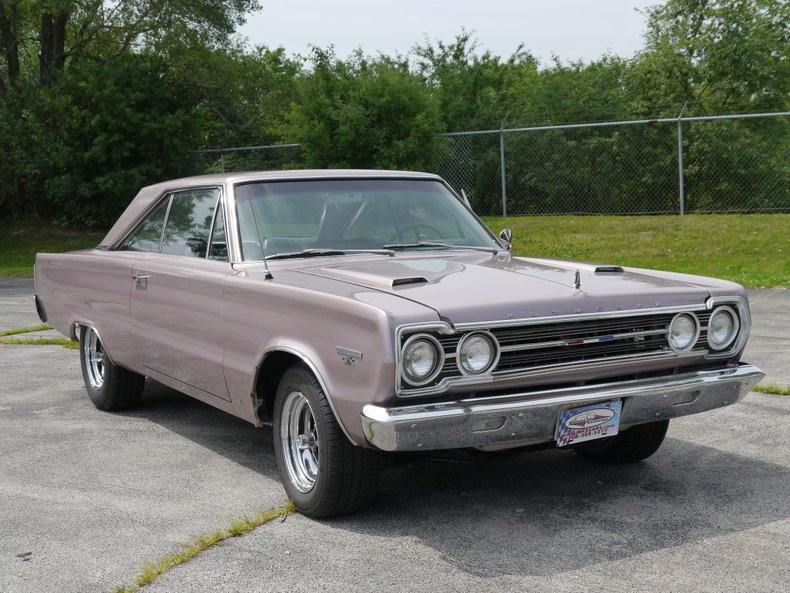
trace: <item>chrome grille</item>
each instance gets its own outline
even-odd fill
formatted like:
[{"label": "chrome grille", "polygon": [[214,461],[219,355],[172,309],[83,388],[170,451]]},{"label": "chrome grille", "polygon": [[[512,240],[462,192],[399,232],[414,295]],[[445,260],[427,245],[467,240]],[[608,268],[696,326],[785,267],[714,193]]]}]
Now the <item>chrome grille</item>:
[{"label": "chrome grille", "polygon": [[503,350],[496,371],[507,371],[519,369],[531,369],[536,367],[659,352],[668,349],[666,333],[673,314],[638,317],[557,323],[540,326],[530,326],[493,330]]},{"label": "chrome grille", "polygon": [[[667,340],[668,326],[677,312],[662,314],[653,314],[594,319],[560,321],[493,328],[489,330],[497,339],[501,352],[498,364],[493,371],[494,376],[533,370],[559,365],[570,365],[607,359],[646,356],[670,351]],[[437,332],[426,331],[438,340],[445,354],[445,363],[431,385],[435,385],[458,377],[460,373],[456,364],[456,349],[463,334],[445,334]],[[697,311],[697,315],[702,329],[694,350],[702,352],[705,344],[709,311]],[[411,389],[403,382],[400,387],[405,390]],[[404,333],[401,343],[409,336]]]},{"label": "chrome grille", "polygon": [[[740,297],[712,297],[705,306],[673,307],[662,310],[633,311],[530,319],[521,321],[466,324],[455,327],[443,321],[403,326],[397,330],[398,349],[396,394],[403,397],[414,397],[441,393],[454,386],[482,384],[545,372],[555,375],[558,371],[591,365],[610,364],[614,368],[630,360],[672,359],[677,356],[696,356],[701,360],[727,357],[743,347],[750,323],[748,309]],[[432,382],[416,388],[403,381],[400,356],[404,342],[416,334],[426,334],[438,341],[444,353],[444,364]],[[468,333],[481,331],[493,336],[499,344],[498,360],[493,369],[478,376],[465,374],[458,368],[456,354],[459,343]],[[740,320],[740,335],[726,351],[714,351],[707,343],[708,324],[714,308],[725,304],[735,310]],[[674,317],[681,313],[694,313],[701,329],[694,345],[689,351],[675,352],[668,344],[668,329]]]}]

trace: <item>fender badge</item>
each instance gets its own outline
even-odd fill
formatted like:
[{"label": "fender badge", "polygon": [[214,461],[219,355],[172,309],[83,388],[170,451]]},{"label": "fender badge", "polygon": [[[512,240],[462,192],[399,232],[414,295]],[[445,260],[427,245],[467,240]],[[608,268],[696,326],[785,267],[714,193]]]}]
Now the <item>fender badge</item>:
[{"label": "fender badge", "polygon": [[364,357],[362,352],[349,349],[343,347],[337,346],[336,349],[337,354],[340,355],[344,363],[348,366],[355,366],[356,360],[360,360]]}]

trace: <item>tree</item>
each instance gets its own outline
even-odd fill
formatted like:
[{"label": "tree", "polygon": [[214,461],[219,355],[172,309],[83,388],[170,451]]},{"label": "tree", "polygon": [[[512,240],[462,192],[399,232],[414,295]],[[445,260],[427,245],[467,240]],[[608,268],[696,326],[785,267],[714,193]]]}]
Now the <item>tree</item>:
[{"label": "tree", "polygon": [[790,44],[790,4],[783,0],[670,0],[665,4],[647,9],[648,27],[645,49],[636,60],[632,91],[641,95],[647,111],[666,113],[668,104],[676,112],[686,102],[692,113],[720,113],[730,111],[786,110],[790,101],[790,64],[787,57]]},{"label": "tree", "polygon": [[101,226],[110,225],[141,187],[160,180],[194,173],[194,148],[199,142],[200,122],[193,116],[196,100],[180,86],[167,78],[167,67],[159,57],[127,53],[106,64],[83,62],[73,66],[61,76],[48,98],[51,121],[56,132],[42,135],[47,144],[38,146],[42,171],[49,170],[44,186],[49,199],[59,211],[62,222]]},{"label": "tree", "polygon": [[69,63],[86,60],[106,62],[132,49],[147,48],[165,54],[171,45],[187,41],[205,46],[218,47],[226,46],[237,25],[243,24],[246,13],[261,8],[257,0],[96,0],[0,0],[0,30],[5,68],[1,89],[14,85],[21,75],[37,71],[40,86],[51,86]]},{"label": "tree", "polygon": [[424,45],[413,48],[413,52],[417,58],[417,71],[438,99],[443,123],[447,131],[458,131],[500,128],[507,118],[511,107],[509,102],[511,85],[518,76],[524,78],[532,74],[537,75],[537,60],[520,46],[505,64],[499,58],[488,51],[480,53],[476,42],[470,33],[463,31],[449,45],[439,40],[434,45],[427,41]]},{"label": "tree", "polygon": [[407,60],[384,57],[368,58],[358,51],[345,61],[337,59],[332,51],[315,48],[311,58],[312,70],[299,79],[299,100],[293,106],[286,129],[289,136],[301,144],[308,166],[321,167],[382,168],[428,169],[432,163],[435,134],[440,128],[438,107],[431,94],[418,77],[409,72]]},{"label": "tree", "polygon": [[[253,126],[258,111],[243,108],[245,99],[221,104],[221,88],[227,98],[236,81],[199,68],[184,68],[184,63],[201,64],[200,58],[221,56],[224,62],[218,72],[228,72],[227,63],[236,66],[235,71],[250,72],[259,58],[240,54],[233,45],[231,36],[247,12],[260,6],[256,0],[0,0],[0,150],[12,160],[0,166],[0,207],[16,218],[34,215],[97,223],[109,216],[88,198],[84,210],[71,203],[68,212],[55,212],[50,206],[65,207],[66,179],[85,180],[71,169],[77,158],[58,151],[86,147],[86,131],[96,134],[95,143],[111,150],[118,150],[104,141],[124,125],[99,117],[109,128],[99,128],[79,106],[95,108],[105,116],[107,107],[90,102],[90,97],[103,97],[128,110],[115,116],[144,124],[141,128],[128,127],[129,138],[140,142],[139,154],[151,153],[176,158],[178,162],[153,165],[151,170],[182,171],[183,153],[168,150],[169,139],[159,140],[165,148],[151,151],[151,139],[135,133],[140,130],[155,131],[145,123],[169,121],[167,129],[188,110],[193,121],[209,131],[217,120],[228,124],[230,136]],[[108,160],[120,167],[115,176],[104,170],[101,184],[115,178],[119,185],[108,190],[112,198],[106,202],[115,205],[117,197],[127,191],[132,179],[154,180],[148,175],[129,174],[128,162]],[[148,92],[134,80],[118,78],[118,72],[132,74],[145,70],[142,79],[153,85]],[[179,107],[159,93],[164,88],[174,89],[183,102]],[[64,97],[75,100],[76,120],[69,119]],[[192,151],[207,137],[185,133],[183,139],[192,141]],[[77,196],[92,189],[74,185]],[[72,126],[73,121],[81,121],[83,128]],[[238,77],[248,82],[251,76]],[[147,75],[155,70],[157,77]]]}]

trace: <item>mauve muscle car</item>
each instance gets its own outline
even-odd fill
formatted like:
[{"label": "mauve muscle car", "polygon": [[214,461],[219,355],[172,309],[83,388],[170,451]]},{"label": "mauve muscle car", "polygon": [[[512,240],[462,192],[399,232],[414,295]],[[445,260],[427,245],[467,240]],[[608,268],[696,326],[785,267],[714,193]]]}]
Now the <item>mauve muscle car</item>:
[{"label": "mauve muscle car", "polygon": [[382,453],[463,450],[494,453],[515,448],[565,447],[596,463],[631,463],[652,456],[663,440],[670,419],[737,403],[763,375],[759,369],[740,360],[751,325],[745,290],[739,285],[709,278],[608,265],[512,256],[508,230],[495,237],[441,177],[421,173],[378,171],[293,171],[210,175],[171,181],[143,188],[96,249],[36,256],[36,302],[40,317],[80,344],[81,367],[88,395],[100,410],[118,410],[138,403],[146,376],[259,426],[272,424],[277,462],[287,494],[304,514],[321,518],[356,511],[372,498]]}]

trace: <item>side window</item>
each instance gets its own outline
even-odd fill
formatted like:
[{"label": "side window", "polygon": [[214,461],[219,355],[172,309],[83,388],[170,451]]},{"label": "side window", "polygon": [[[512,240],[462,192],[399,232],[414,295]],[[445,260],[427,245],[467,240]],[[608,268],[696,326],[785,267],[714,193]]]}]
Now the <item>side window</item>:
[{"label": "side window", "polygon": [[211,226],[214,219],[214,212],[218,205],[219,189],[201,189],[178,192],[173,195],[172,202],[165,227],[162,243],[161,253],[168,254],[205,258],[207,253]]},{"label": "side window", "polygon": [[167,210],[170,200],[166,198],[143,222],[134,234],[125,241],[118,249],[128,251],[151,252],[158,252],[159,250]]}]

